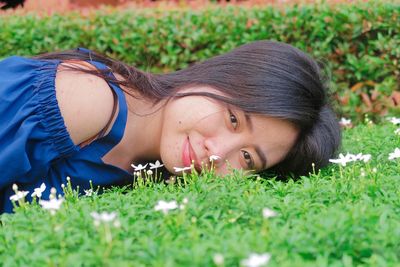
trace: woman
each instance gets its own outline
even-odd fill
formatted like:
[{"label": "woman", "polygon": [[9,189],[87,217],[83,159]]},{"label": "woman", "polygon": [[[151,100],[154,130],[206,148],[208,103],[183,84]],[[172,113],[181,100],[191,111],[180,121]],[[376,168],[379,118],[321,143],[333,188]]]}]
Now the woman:
[{"label": "woman", "polygon": [[150,74],[82,48],[75,50],[40,55],[30,59],[14,56],[0,61],[0,113],[2,117],[0,135],[0,165],[2,172],[0,180],[2,211],[12,212],[12,204],[9,199],[13,193],[12,184],[16,183],[20,189],[31,192],[44,182],[47,186],[42,198],[47,199],[51,187],[55,187],[59,193],[69,175],[73,186],[79,186],[80,190],[87,189],[91,179],[95,187],[125,184],[132,181],[132,164],[161,160],[168,171],[177,174],[175,167],[189,167],[192,162],[197,172],[209,167],[209,156],[215,156],[214,166],[216,173],[225,174],[233,168],[257,172],[269,169],[280,175],[292,174],[299,175],[307,174],[313,166],[321,169],[334,154],[340,144],[340,133],[339,126],[327,100],[326,84],[317,63],[304,53],[290,45],[271,41],[257,41],[239,47],[230,52],[210,59],[182,70],[166,74]]}]

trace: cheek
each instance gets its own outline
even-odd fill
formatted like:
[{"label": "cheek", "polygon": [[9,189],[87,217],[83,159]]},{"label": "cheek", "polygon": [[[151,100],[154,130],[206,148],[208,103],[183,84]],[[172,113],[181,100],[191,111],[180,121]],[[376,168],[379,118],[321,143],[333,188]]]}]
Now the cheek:
[{"label": "cheek", "polygon": [[213,110],[213,112],[203,113],[202,116],[198,116],[197,119],[194,124],[192,129],[202,136],[202,140],[206,138],[213,137],[221,137],[222,134],[226,132],[227,128],[227,127],[224,116],[224,112],[220,110]]},{"label": "cheek", "polygon": [[178,121],[170,121],[170,123],[164,123],[160,139],[160,158],[164,164],[168,169],[175,167],[179,167],[177,161],[179,158],[180,153],[185,136],[184,131],[178,126],[180,125]]},{"label": "cheek", "polygon": [[173,167],[181,167],[182,163],[180,162],[181,154],[181,148],[182,146],[181,141],[180,143],[178,139],[173,140],[169,139],[165,139],[167,140],[162,140],[160,150],[160,159],[169,172],[173,172]]},{"label": "cheek", "polygon": [[224,175],[232,173],[233,168],[238,170],[243,168],[242,167],[239,160],[237,155],[235,154],[231,156],[227,159],[225,163],[221,164],[221,165],[216,167],[215,172],[220,175]]}]

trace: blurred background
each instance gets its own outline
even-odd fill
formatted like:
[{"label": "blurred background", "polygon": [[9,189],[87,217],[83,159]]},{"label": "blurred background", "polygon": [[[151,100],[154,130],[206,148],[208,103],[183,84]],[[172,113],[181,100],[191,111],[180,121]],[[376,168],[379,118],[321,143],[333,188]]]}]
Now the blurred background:
[{"label": "blurred background", "polygon": [[[321,0],[242,0],[167,0],[3,0],[4,2],[15,3],[10,6],[15,6],[18,11],[24,10],[24,11],[47,12],[45,13],[70,11],[76,9],[98,8],[102,6],[107,5],[119,8],[132,8],[164,6],[169,6],[173,7],[180,6],[188,6],[193,8],[200,7],[209,4],[232,5],[245,5],[249,6],[260,5],[282,5],[308,3],[321,3]],[[354,0],[327,0],[322,2],[333,4],[338,3],[354,3]],[[23,3],[23,5],[16,5],[19,3]]]},{"label": "blurred background", "polygon": [[345,0],[204,0],[191,1],[177,0],[172,1],[124,0],[0,0],[0,5],[6,4],[7,9],[0,9],[0,59],[12,55],[29,56],[47,52],[84,47],[135,66],[145,71],[163,73],[178,70],[208,58],[228,51],[240,45],[258,40],[273,40],[288,43],[308,53],[320,62],[329,78],[329,85],[335,109],[339,117],[350,118],[354,121],[372,120],[377,122],[389,116],[400,116],[400,0],[355,1]]}]

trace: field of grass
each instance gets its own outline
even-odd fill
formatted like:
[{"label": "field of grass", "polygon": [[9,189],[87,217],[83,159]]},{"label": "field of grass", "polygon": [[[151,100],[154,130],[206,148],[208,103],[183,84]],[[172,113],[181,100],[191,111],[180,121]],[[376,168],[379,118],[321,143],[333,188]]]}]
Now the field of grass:
[{"label": "field of grass", "polygon": [[[351,162],[344,166],[333,164],[297,181],[284,182],[243,176],[238,172],[226,178],[216,177],[211,174],[185,177],[184,183],[138,185],[134,188],[114,188],[101,195],[82,196],[78,198],[69,192],[59,210],[53,215],[36,204],[20,207],[15,214],[5,214],[1,216],[0,239],[0,261],[3,266],[244,266],[251,253],[268,253],[270,260],[267,266],[400,266],[400,158],[389,160],[389,154],[400,147],[400,136],[394,133],[399,126],[386,122],[379,125],[365,123],[344,131],[342,152],[372,154],[368,162],[361,161]],[[95,222],[92,212],[116,212],[116,218],[108,222]],[[165,213],[154,209],[160,200],[177,202],[178,208]],[[265,207],[275,212],[275,216],[265,216]]]}]

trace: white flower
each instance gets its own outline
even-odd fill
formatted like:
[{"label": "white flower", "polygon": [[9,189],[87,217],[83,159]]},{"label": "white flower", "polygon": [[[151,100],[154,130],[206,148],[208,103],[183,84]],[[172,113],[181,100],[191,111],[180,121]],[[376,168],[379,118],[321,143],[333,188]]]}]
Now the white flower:
[{"label": "white flower", "polygon": [[174,171],[177,172],[185,172],[187,170],[191,170],[191,167],[186,167],[180,168],[182,167],[174,167]]},{"label": "white flower", "polygon": [[347,126],[351,126],[351,120],[349,119],[343,118],[343,116],[339,122],[339,124],[345,127]]},{"label": "white flower", "polygon": [[349,154],[351,159],[353,160],[351,161],[363,160],[361,161],[368,162],[370,160],[371,156],[370,154],[366,154],[364,155],[361,153],[360,153],[356,155]]},{"label": "white flower", "polygon": [[154,208],[157,211],[161,211],[165,214],[167,214],[169,210],[177,209],[178,207],[178,205],[176,201],[172,201],[168,202],[161,200],[160,200]]},{"label": "white flower", "polygon": [[221,158],[220,156],[215,155],[211,155],[209,158],[209,160],[210,162],[215,161]]},{"label": "white flower", "polygon": [[339,158],[337,159],[329,159],[330,162],[340,164],[345,167],[347,163],[350,162],[359,160],[362,161],[367,162],[371,159],[371,155],[370,154],[366,154],[364,155],[361,153],[360,153],[356,155],[348,153],[344,156],[343,154],[339,154]]},{"label": "white flower", "polygon": [[269,261],[271,257],[272,256],[268,253],[265,253],[261,254],[251,253],[248,259],[242,260],[241,263],[243,266],[250,267],[256,267],[266,265]]},{"label": "white flower", "polygon": [[92,189],[87,189],[89,190],[84,190],[85,194],[85,196],[88,196],[89,197],[93,195],[93,193],[94,193]]},{"label": "white flower", "polygon": [[363,157],[362,153],[354,154],[347,153],[348,157],[352,160],[350,161],[354,161],[361,160]]},{"label": "white flower", "polygon": [[388,120],[395,125],[400,124],[400,118],[392,117],[393,118],[389,118]]},{"label": "white flower", "polygon": [[224,256],[222,254],[216,253],[218,254],[214,254],[213,259],[214,264],[218,266],[221,265],[225,264],[224,263]]},{"label": "white flower", "polygon": [[98,213],[96,212],[91,212],[90,214],[93,218],[95,221],[102,222],[106,222],[106,223],[114,221],[114,219],[116,219],[117,214],[114,212],[109,212],[111,213],[105,212]]},{"label": "white flower", "polygon": [[36,197],[41,198],[42,194],[45,191],[46,187],[46,186],[43,182],[39,188],[35,188],[33,194],[32,192],[31,197],[38,196]]},{"label": "white flower", "polygon": [[394,152],[389,154],[389,158],[387,159],[392,160],[396,158],[400,158],[400,149],[398,148],[396,148]]},{"label": "white flower", "polygon": [[400,135],[400,128],[399,128],[394,131],[394,132],[396,135]]},{"label": "white flower", "polygon": [[347,163],[353,161],[352,159],[352,155],[347,153],[345,157],[341,152],[338,159],[329,159],[329,162],[340,164],[343,166],[346,166]]},{"label": "white flower", "polygon": [[150,163],[150,169],[156,169],[161,167],[165,165],[161,164],[159,160],[158,160],[153,164],[154,163]]},{"label": "white flower", "polygon": [[362,160],[365,162],[369,161],[371,159],[371,155],[369,154],[365,154],[367,155],[363,155],[361,159]]},{"label": "white flower", "polygon": [[50,211],[50,213],[54,215],[55,211],[59,209],[60,208],[62,203],[65,200],[62,198],[58,199],[54,198],[48,201],[44,200],[39,200],[39,204],[43,207],[42,208]]},{"label": "white flower", "polygon": [[141,164],[140,164],[137,166],[133,164],[130,165],[136,170],[134,171],[139,171],[144,170],[147,166],[149,164],[144,165],[144,166]]},{"label": "white flower", "polygon": [[30,192],[26,191],[20,191],[16,192],[16,194],[12,195],[9,199],[12,201],[19,201],[21,199],[25,198],[25,196]]},{"label": "white flower", "polygon": [[185,197],[182,201],[183,204],[187,204],[188,202],[188,198]]},{"label": "white flower", "polygon": [[153,175],[153,171],[151,170],[149,170],[145,173],[148,173],[146,174],[150,176]]},{"label": "white flower", "polygon": [[274,217],[278,214],[276,212],[268,208],[264,208],[262,211],[263,217],[266,218]]}]

